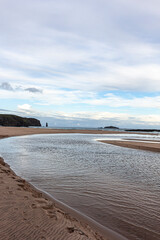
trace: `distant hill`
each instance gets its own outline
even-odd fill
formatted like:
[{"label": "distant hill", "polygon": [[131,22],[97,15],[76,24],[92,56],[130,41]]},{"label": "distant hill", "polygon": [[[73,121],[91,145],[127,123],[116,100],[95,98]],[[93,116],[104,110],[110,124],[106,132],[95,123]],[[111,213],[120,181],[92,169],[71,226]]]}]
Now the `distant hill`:
[{"label": "distant hill", "polygon": [[22,127],[37,126],[41,126],[41,125],[40,121],[34,118],[26,118],[14,115],[4,114],[0,114],[0,125],[3,126],[9,126]]},{"label": "distant hill", "polygon": [[118,130],[120,128],[113,126],[105,126],[104,129],[117,129]]}]

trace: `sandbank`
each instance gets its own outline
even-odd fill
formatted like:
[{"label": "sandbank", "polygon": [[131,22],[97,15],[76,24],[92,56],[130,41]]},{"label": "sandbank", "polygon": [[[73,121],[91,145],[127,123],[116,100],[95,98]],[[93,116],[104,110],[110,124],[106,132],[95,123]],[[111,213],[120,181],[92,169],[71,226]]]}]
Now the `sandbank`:
[{"label": "sandbank", "polygon": [[140,141],[138,140],[134,140],[134,142],[131,138],[131,141],[123,140],[125,141],[113,140],[100,140],[100,142],[114,145],[122,147],[132,148],[135,149],[151,151],[156,152],[160,152],[160,143],[159,141],[155,141],[149,142],[149,140],[144,140]]}]

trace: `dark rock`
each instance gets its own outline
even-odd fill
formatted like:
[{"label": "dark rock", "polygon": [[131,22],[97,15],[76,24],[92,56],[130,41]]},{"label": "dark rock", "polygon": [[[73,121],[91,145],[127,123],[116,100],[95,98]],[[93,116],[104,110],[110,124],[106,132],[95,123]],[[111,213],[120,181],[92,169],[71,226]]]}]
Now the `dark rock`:
[{"label": "dark rock", "polygon": [[160,132],[160,129],[125,129],[125,131],[132,132]]},{"label": "dark rock", "polygon": [[120,129],[118,127],[112,126],[105,126],[104,129]]},{"label": "dark rock", "polygon": [[22,127],[37,126],[41,126],[41,125],[40,121],[34,118],[26,118],[14,115],[2,114],[0,114],[0,125],[3,126],[7,126]]}]

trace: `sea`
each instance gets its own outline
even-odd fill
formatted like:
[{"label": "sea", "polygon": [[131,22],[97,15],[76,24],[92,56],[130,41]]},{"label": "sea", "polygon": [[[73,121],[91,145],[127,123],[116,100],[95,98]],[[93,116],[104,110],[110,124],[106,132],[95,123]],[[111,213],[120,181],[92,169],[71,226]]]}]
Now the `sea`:
[{"label": "sea", "polygon": [[0,154],[17,174],[38,188],[48,193],[60,201],[75,209],[104,226],[111,229],[132,240],[160,240],[160,153],[141,150],[130,149],[99,142],[98,140],[117,140],[135,138],[140,140],[160,141],[160,135],[119,134],[46,134],[44,135],[38,135],[15,137],[1,139],[0,144]]}]

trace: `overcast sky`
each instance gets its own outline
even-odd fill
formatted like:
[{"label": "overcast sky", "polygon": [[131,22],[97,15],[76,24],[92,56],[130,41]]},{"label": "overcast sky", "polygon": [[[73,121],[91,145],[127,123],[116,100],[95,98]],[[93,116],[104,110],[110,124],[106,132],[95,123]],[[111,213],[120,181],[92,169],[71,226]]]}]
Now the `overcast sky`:
[{"label": "overcast sky", "polygon": [[88,126],[93,127],[111,125],[122,127],[132,127],[151,128],[160,127],[160,4],[159,0],[74,0],[0,0],[0,113],[14,113],[24,116],[38,117],[42,122],[49,121],[50,125],[57,126]]}]

